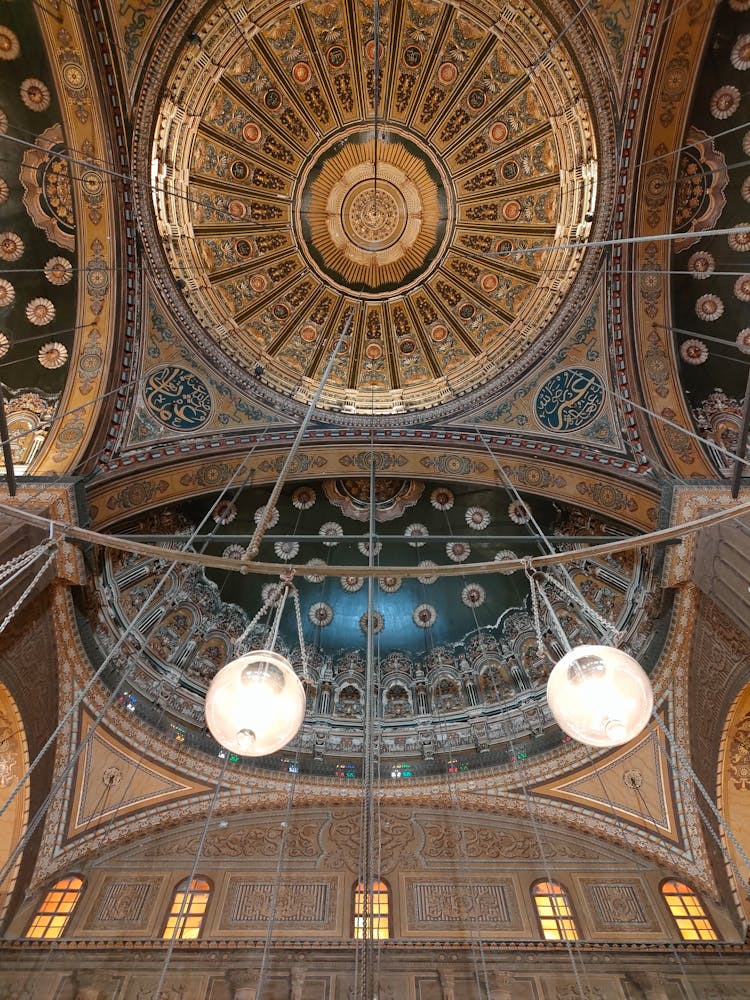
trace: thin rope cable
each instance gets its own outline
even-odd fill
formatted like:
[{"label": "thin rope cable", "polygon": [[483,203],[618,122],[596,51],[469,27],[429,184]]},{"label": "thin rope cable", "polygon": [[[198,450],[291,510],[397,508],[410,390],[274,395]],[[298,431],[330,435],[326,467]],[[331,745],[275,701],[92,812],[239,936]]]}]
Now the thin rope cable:
[{"label": "thin rope cable", "polygon": [[23,576],[33,563],[48,551],[50,547],[57,545],[57,540],[49,539],[43,543],[32,548],[9,560],[0,567],[0,592],[4,591],[19,578]]},{"label": "thin rope cable", "polygon": [[603,391],[632,407],[684,434],[715,453],[720,454],[750,469],[750,459],[739,456],[725,448],[702,437],[695,432],[640,404],[636,403],[633,399],[609,388],[602,382]]},{"label": "thin rope cable", "polygon": [[[442,730],[449,761],[446,767],[444,782],[447,788],[452,808],[458,819],[460,851],[468,870],[469,852],[466,830],[466,817],[458,786],[458,780],[451,770],[450,730],[440,703],[433,697],[432,702],[432,711],[438,718],[438,731]],[[482,1000],[482,984],[488,998],[492,997],[491,992],[478,904],[475,894],[470,891],[468,899],[468,907],[470,919],[473,925],[472,948],[471,954],[478,1000]],[[425,645],[434,655],[435,649],[432,625],[425,630]],[[452,528],[448,510],[443,510],[449,533]],[[427,588],[420,581],[423,597]],[[482,712],[483,721],[486,726],[486,714]],[[415,559],[420,558],[415,549]]]},{"label": "thin rope cable", "polygon": [[272,894],[269,920],[267,925],[256,993],[257,1000],[262,1000],[263,992],[268,966],[268,961],[279,899],[283,866],[291,819],[293,800],[296,787],[297,775],[296,771],[292,773],[287,799],[286,817],[282,824],[282,831]]},{"label": "thin rope cable", "polygon": [[[538,826],[536,812],[536,804],[532,799],[528,789],[523,766],[515,747],[511,731],[508,737],[512,757],[515,763],[515,768],[522,790],[523,796],[536,841],[543,867],[550,890],[555,883]],[[580,996],[585,997],[581,974],[586,982],[586,990],[590,993],[590,986],[588,982],[587,972],[580,947],[580,943],[576,930],[575,951],[571,941],[567,934],[563,936],[561,927],[561,937],[567,950],[572,970]],[[554,904],[555,916],[562,919],[562,915],[557,912],[557,908]],[[580,971],[576,962],[576,954],[580,965]]]},{"label": "thin rope cable", "polygon": [[[537,804],[529,793],[522,760],[516,750],[511,727],[508,728],[508,739],[516,773],[521,784],[522,792],[534,833],[545,873],[550,890],[555,882],[538,827],[536,814]],[[574,957],[573,947],[567,933],[563,938],[567,949],[576,982],[579,992],[584,995],[578,970]],[[586,989],[590,990],[585,964],[583,959],[577,928],[574,940],[576,952],[586,984]],[[562,919],[563,915],[557,911],[558,904],[553,901],[552,905],[556,917]],[[533,577],[528,576],[530,590],[538,585]],[[496,698],[499,697],[494,676],[490,676],[491,681],[495,687]],[[541,636],[537,635],[537,642],[541,642]],[[554,896],[550,891],[551,902]],[[569,645],[565,636],[565,642]],[[562,938],[562,928],[560,930]]]},{"label": "thin rope cable", "polygon": [[354,312],[353,307],[349,312],[322,376],[299,427],[294,441],[288,453],[265,506],[263,514],[257,525],[244,557],[245,564],[257,556],[261,542],[269,524],[276,504],[296,457],[297,452],[333,367],[340,349],[351,328]]},{"label": "thin rope cable", "polygon": [[56,547],[54,547],[43,564],[38,570],[23,592],[11,607],[0,625],[0,634],[2,633],[31,593],[44,574],[56,559],[57,553]]},{"label": "thin rope cable", "polygon": [[[117,820],[121,809],[127,804],[131,787],[138,776],[145,760],[148,747],[147,743],[143,742],[137,758],[126,783],[123,788],[120,798],[105,825],[101,823],[96,832],[96,839],[103,844],[107,843]],[[158,694],[162,702],[158,716],[154,723],[155,728],[159,730],[167,712],[167,698],[162,699],[161,686]],[[250,470],[244,480],[234,491],[232,497],[232,502],[236,502],[243,489],[248,485],[251,475]],[[210,541],[210,536],[214,536],[220,526],[218,522],[212,526],[208,537],[203,542],[203,549],[207,547]],[[171,687],[172,691],[176,691],[179,678],[175,677]],[[79,835],[79,839],[83,840],[86,834],[85,830],[84,833]],[[142,565],[147,565],[152,560],[146,560]],[[216,504],[213,504],[211,510],[215,509]]]},{"label": "thin rope cable", "polygon": [[[703,528],[745,516],[750,512],[750,499],[685,522],[641,534],[588,546],[572,551],[561,551],[528,557],[499,561],[470,563],[463,566],[452,564],[437,564],[429,570],[438,577],[460,576],[470,567],[474,574],[485,574],[524,569],[528,558],[532,567],[540,567],[567,563],[583,558],[595,558],[659,544],[695,533]],[[84,528],[66,521],[51,519],[0,502],[0,512],[45,529],[51,526],[58,534],[110,548],[183,564],[199,565],[208,568],[243,572],[238,560],[182,550],[176,550],[138,542],[131,536],[110,535]],[[424,573],[416,566],[378,566],[357,566],[356,572],[358,576],[380,578],[396,574],[412,579]],[[327,577],[352,575],[352,564],[326,564],[314,567],[317,574]],[[251,566],[253,574],[279,576],[279,563],[253,562]],[[304,572],[307,568],[305,564],[286,564],[292,569]]]},{"label": "thin rope cable", "polygon": [[[689,776],[693,784],[700,792],[714,817],[750,872],[750,858],[730,827],[692,767],[687,756],[668,728],[654,710],[652,715],[652,719],[664,734],[666,738],[671,751],[679,763],[679,770],[686,772]],[[740,883],[746,885],[745,880],[740,875]]]},{"label": "thin rope cable", "polygon": [[[21,788],[69,720],[73,723],[74,715],[113,658],[121,649],[126,639],[138,628],[143,617],[170,577],[178,562],[173,558],[159,581],[99,667],[91,676],[49,737],[0,810],[0,818],[13,801]],[[59,787],[92,737],[96,727],[128,678],[135,665],[135,661],[131,659],[83,742],[79,747],[66,768],[57,780],[34,819],[27,829],[26,842],[35,828]],[[220,494],[221,500],[253,454],[254,448],[240,464]],[[187,541],[186,546],[190,545],[193,537],[199,533],[210,517],[209,511]],[[18,855],[15,851],[13,860],[8,862],[0,875],[0,885],[4,880],[8,869]],[[165,550],[165,554],[159,558],[168,559],[169,550]]]},{"label": "thin rope cable", "polygon": [[178,933],[182,928],[182,921],[191,900],[191,886],[196,877],[198,867],[205,845],[209,828],[219,796],[229,759],[229,754],[224,759],[216,782],[195,856],[185,892],[183,893],[179,912],[176,917],[157,985],[153,995],[157,998],[162,995],[162,989],[173,952]]},{"label": "thin rope cable", "polygon": [[[585,744],[579,744],[584,747],[595,774],[609,807],[614,824],[622,841],[629,845],[629,839],[621,819],[616,810],[603,779],[599,765],[600,761],[595,760],[591,747]],[[635,785],[629,785],[640,801],[654,829],[658,828],[656,821],[639,787]],[[682,957],[677,950],[676,942],[670,940],[669,945],[676,963],[683,978],[687,978],[687,969]]]}]

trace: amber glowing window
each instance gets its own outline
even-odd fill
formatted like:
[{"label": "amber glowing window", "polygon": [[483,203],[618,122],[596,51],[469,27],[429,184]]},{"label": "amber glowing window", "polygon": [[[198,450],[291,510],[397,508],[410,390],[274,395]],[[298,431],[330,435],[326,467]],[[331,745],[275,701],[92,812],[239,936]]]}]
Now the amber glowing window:
[{"label": "amber glowing window", "polygon": [[357,883],[354,890],[354,917],[353,936],[358,939],[384,939],[390,937],[390,890],[386,883],[379,881],[372,881],[370,893],[366,889],[364,883]]},{"label": "amber glowing window", "polygon": [[179,939],[195,939],[199,937],[209,900],[211,889],[210,885],[205,879],[197,878],[189,882],[185,880],[177,886],[162,937],[170,940],[173,936]]},{"label": "amber glowing window", "polygon": [[682,938],[689,941],[710,940],[717,940],[717,935],[696,892],[685,883],[669,881],[662,884],[661,891],[668,906]]},{"label": "amber glowing window", "polygon": [[554,882],[540,881],[533,886],[532,893],[544,938],[548,940],[577,940],[579,936],[575,924],[568,894],[562,886]]},{"label": "amber glowing window", "polygon": [[26,938],[57,938],[62,935],[83,892],[84,882],[80,877],[70,876],[59,880],[47,893],[26,934]]}]

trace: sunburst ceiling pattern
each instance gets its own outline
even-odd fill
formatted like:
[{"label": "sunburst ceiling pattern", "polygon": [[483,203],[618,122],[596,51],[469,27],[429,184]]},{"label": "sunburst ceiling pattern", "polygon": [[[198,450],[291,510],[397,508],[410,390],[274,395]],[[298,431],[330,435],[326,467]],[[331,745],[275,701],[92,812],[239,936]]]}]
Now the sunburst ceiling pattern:
[{"label": "sunburst ceiling pattern", "polygon": [[[320,406],[351,412],[410,412],[449,401],[496,377],[508,377],[556,318],[582,263],[581,248],[589,233],[597,192],[597,156],[593,119],[574,66],[558,43],[554,60],[545,57],[558,32],[525,9],[466,14],[445,2],[393,0],[381,3],[378,180],[374,190],[374,38],[370,5],[324,0],[299,4],[272,20],[257,12],[257,25],[224,4],[213,10],[181,50],[164,89],[154,132],[153,169],[156,221],[168,262],[189,307],[186,318],[247,372],[263,367],[266,385],[302,401],[310,398],[353,307],[353,322],[328,381]],[[570,247],[549,252],[554,242]]]}]

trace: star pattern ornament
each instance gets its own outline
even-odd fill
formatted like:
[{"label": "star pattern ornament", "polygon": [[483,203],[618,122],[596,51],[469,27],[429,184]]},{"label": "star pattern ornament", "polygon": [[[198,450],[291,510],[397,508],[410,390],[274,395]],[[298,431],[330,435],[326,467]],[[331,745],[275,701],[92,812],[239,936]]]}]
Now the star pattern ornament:
[{"label": "star pattern ornament", "polygon": [[[272,511],[266,527],[268,529],[275,527],[278,523],[280,515],[278,509],[274,507]],[[263,505],[256,510],[254,514],[254,521],[256,525],[259,525],[265,513],[266,505]]]},{"label": "star pattern ornament", "polygon": [[454,541],[446,544],[446,555],[454,562],[460,563],[466,561],[471,553],[471,549],[468,543],[460,541]]},{"label": "star pattern ornament", "polygon": [[38,359],[40,364],[45,368],[49,370],[57,369],[63,366],[67,362],[68,356],[68,350],[62,343],[56,342],[48,342],[41,347],[38,353]]},{"label": "star pattern ornament", "polygon": [[[305,574],[304,579],[311,584],[319,584],[323,582],[325,578],[323,575],[313,572],[309,572]],[[322,559],[316,558],[312,558],[305,564],[307,568],[325,567],[326,563]]]},{"label": "star pattern ornament", "polygon": [[223,558],[235,560],[240,560],[244,557],[245,550],[242,545],[234,543],[229,545],[224,549],[222,554]]},{"label": "star pattern ornament", "polygon": [[[360,553],[364,556],[369,558],[370,552],[370,542],[359,542],[357,547]],[[372,547],[373,557],[376,558],[382,550],[382,542],[378,541],[373,541]]]},{"label": "star pattern ornament", "polygon": [[382,591],[389,594],[395,593],[401,588],[402,584],[401,578],[393,576],[390,576],[379,579],[379,586]]},{"label": "star pattern ornament", "polygon": [[320,528],[318,533],[324,538],[323,544],[329,547],[335,547],[338,543],[338,539],[343,536],[343,527],[337,522],[330,521],[323,524]]},{"label": "star pattern ornament", "polygon": [[346,593],[356,593],[364,586],[364,577],[353,576],[343,576],[340,580],[342,588]]},{"label": "star pattern ornament", "polygon": [[[374,610],[372,613],[372,630],[374,635],[380,634],[383,630],[385,626],[385,619],[381,612]],[[368,625],[368,613],[366,612],[359,617],[359,627],[363,634],[367,635]]]},{"label": "star pattern ornament", "polygon": [[308,618],[312,625],[319,627],[326,627],[331,624],[334,618],[334,612],[332,607],[326,602],[316,602],[308,609]]},{"label": "star pattern ornament", "polygon": [[412,616],[414,624],[421,628],[425,629],[431,627],[437,621],[437,611],[432,605],[424,603],[417,606],[414,610]]},{"label": "star pattern ornament", "polygon": [[730,233],[727,237],[728,245],[733,251],[740,252],[746,252],[750,251],[750,223],[740,223],[738,232]]},{"label": "star pattern ornament", "polygon": [[281,560],[288,561],[294,558],[299,552],[300,547],[298,542],[290,540],[279,541],[274,543],[274,553]]},{"label": "star pattern ornament", "polygon": [[687,267],[693,278],[701,280],[709,277],[715,270],[715,260],[712,254],[706,251],[700,250],[692,254],[687,263]]},{"label": "star pattern ornament", "polygon": [[59,256],[48,259],[44,267],[44,274],[47,280],[52,284],[56,286],[62,286],[68,284],[72,278],[73,274],[73,266],[70,261]]},{"label": "star pattern ornament", "polygon": [[23,256],[25,248],[24,242],[18,234],[11,232],[0,233],[0,259],[9,262],[14,262],[18,260]]},{"label": "star pattern ornament", "polygon": [[462,589],[461,596],[462,603],[468,607],[473,608],[481,606],[486,601],[486,591],[482,586],[476,583],[469,583]]},{"label": "star pattern ornament", "polygon": [[295,490],[292,496],[292,504],[298,510],[307,510],[312,508],[316,501],[316,491],[309,486],[301,486]]},{"label": "star pattern ornament", "polygon": [[263,604],[269,604],[271,607],[277,605],[283,593],[283,586],[279,583],[272,582],[264,585],[261,590],[261,596]]},{"label": "star pattern ornament", "polygon": [[[438,580],[438,573],[425,573],[417,577],[418,581],[424,585],[432,585]],[[437,564],[431,560],[421,560],[418,565],[421,568],[425,569],[437,568]]]},{"label": "star pattern ornament", "polygon": [[404,534],[410,539],[408,544],[415,548],[420,547],[426,543],[421,540],[413,540],[416,539],[425,539],[430,535],[425,525],[418,523],[412,523],[405,529]]},{"label": "star pattern ornament", "polygon": [[48,298],[38,297],[29,302],[25,310],[26,317],[33,325],[40,326],[49,324],[55,317],[55,308],[53,304]]},{"label": "star pattern ornament", "polygon": [[507,513],[510,520],[514,523],[520,525],[525,524],[530,520],[532,513],[530,506],[523,501],[515,500],[509,504]]},{"label": "star pattern ornament", "polygon": [[[497,552],[494,558],[494,562],[503,562],[518,559],[518,555],[511,550],[506,549]],[[513,569],[503,568],[499,568],[499,572],[505,575],[509,575],[516,571]]]},{"label": "star pattern ornament", "polygon": [[465,520],[468,527],[477,531],[483,530],[490,525],[491,519],[489,512],[485,508],[473,506],[467,509],[465,516]]},{"label": "star pattern ornament", "polygon": [[237,507],[231,500],[221,499],[214,507],[212,513],[213,520],[218,524],[222,526],[226,526],[233,522],[237,516]]},{"label": "star pattern ornament", "polygon": [[49,108],[51,101],[51,96],[48,87],[40,80],[33,78],[28,78],[21,83],[20,92],[21,99],[26,107],[33,111],[42,112]]},{"label": "star pattern ornament", "polygon": [[730,60],[734,68],[741,71],[744,71],[750,68],[750,34],[741,34],[736,40],[730,54]]},{"label": "star pattern ornament", "polygon": [[705,363],[709,356],[709,351],[707,345],[699,339],[692,338],[683,342],[680,348],[680,354],[682,358],[687,364],[695,366]]},{"label": "star pattern ornament", "polygon": [[736,112],[740,105],[741,96],[739,90],[735,87],[731,85],[726,85],[717,89],[712,96],[710,102],[710,111],[713,117],[722,120],[729,118]]},{"label": "star pattern ornament", "polygon": [[437,510],[445,512],[449,511],[453,508],[455,501],[455,497],[452,491],[446,487],[438,487],[432,491],[430,498],[431,505]]},{"label": "star pattern ornament", "polygon": [[698,318],[707,322],[712,322],[717,320],[724,314],[724,304],[720,297],[714,294],[706,294],[699,297],[695,305],[695,311]]}]

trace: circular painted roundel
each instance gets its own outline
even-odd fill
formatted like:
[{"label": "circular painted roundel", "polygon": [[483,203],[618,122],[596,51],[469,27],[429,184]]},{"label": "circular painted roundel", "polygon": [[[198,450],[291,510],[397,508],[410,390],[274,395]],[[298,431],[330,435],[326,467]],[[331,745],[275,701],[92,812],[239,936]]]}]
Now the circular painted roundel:
[{"label": "circular painted roundel", "polygon": [[602,409],[604,398],[604,388],[598,373],[582,367],[570,367],[554,373],[538,390],[535,401],[535,414],[540,424],[548,430],[559,432],[568,432],[578,430],[590,424],[598,415]]},{"label": "circular painted roundel", "polygon": [[145,379],[143,390],[144,401],[149,413],[164,425],[174,430],[197,430],[204,426],[210,417],[212,406],[210,391],[203,379],[189,369],[175,365],[163,365],[153,370]]}]

